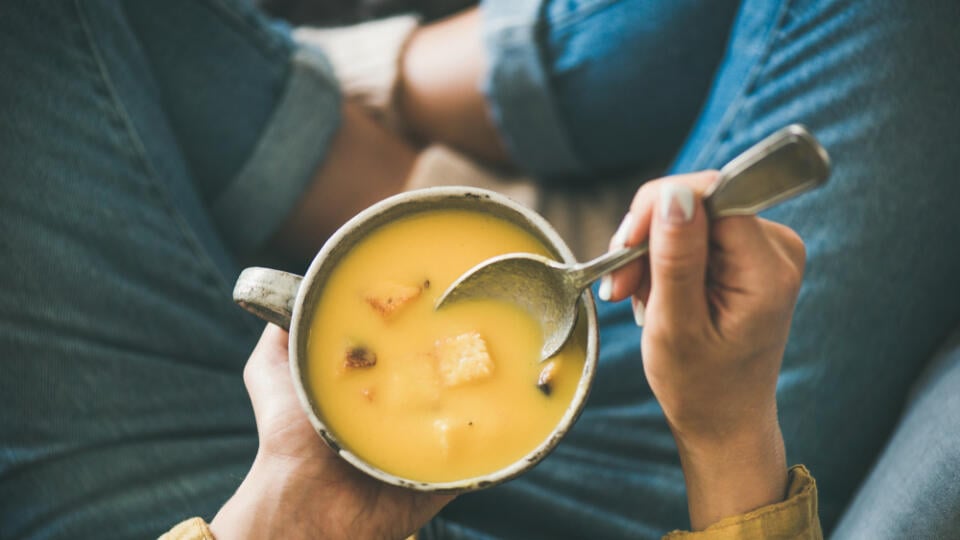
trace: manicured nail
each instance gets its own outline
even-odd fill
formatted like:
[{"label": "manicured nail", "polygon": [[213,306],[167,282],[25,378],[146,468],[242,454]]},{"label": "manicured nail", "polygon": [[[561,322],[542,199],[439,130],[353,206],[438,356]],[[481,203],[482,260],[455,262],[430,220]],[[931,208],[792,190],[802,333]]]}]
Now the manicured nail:
[{"label": "manicured nail", "polygon": [[635,322],[638,327],[643,327],[645,320],[645,307],[643,302],[635,298],[631,298]]},{"label": "manicured nail", "polygon": [[692,219],[694,208],[694,204],[693,193],[691,189],[683,184],[668,182],[661,187],[660,194],[660,213],[663,220],[669,223],[678,224],[687,223]]},{"label": "manicured nail", "polygon": [[601,282],[599,287],[598,294],[601,300],[606,301],[610,301],[612,293],[612,279],[610,275],[605,275],[601,277]]},{"label": "manicured nail", "polygon": [[616,249],[626,247],[626,243],[628,235],[633,227],[635,218],[632,213],[628,212],[624,217],[611,240],[612,248]]}]

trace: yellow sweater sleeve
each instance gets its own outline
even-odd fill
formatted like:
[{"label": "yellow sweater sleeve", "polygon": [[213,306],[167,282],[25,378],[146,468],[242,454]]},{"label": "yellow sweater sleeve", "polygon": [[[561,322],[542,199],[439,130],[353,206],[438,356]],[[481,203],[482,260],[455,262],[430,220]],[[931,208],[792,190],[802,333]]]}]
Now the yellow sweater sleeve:
[{"label": "yellow sweater sleeve", "polygon": [[791,468],[789,472],[787,496],[783,502],[763,507],[745,514],[726,518],[701,531],[696,532],[674,531],[664,536],[662,540],[822,540],[823,537],[818,516],[816,484],[809,472],[804,466],[798,465]]},{"label": "yellow sweater sleeve", "polygon": [[[818,516],[816,483],[805,466],[798,465],[791,468],[789,472],[787,496],[785,501],[758,509],[742,515],[725,518],[702,531],[694,532],[674,531],[664,536],[662,540],[822,540],[823,537]],[[214,540],[214,536],[202,518],[194,517],[179,524],[157,540]]]},{"label": "yellow sweater sleeve", "polygon": [[[201,517],[193,517],[178,524],[169,531],[158,538],[158,540],[215,540],[214,536],[210,530],[207,523]],[[418,540],[415,534],[405,540]]]},{"label": "yellow sweater sleeve", "polygon": [[195,517],[186,520],[178,524],[169,531],[158,538],[158,540],[214,540],[214,537],[207,524],[201,517]]}]

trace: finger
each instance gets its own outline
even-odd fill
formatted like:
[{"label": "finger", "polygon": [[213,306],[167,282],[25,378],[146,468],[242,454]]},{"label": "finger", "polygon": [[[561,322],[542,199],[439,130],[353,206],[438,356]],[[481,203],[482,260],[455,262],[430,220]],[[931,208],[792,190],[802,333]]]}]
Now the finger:
[{"label": "finger", "polygon": [[642,269],[640,282],[633,292],[633,296],[635,296],[642,300],[645,304],[649,295],[651,282],[650,279],[650,266],[649,257],[645,256],[640,261]]},{"label": "finger", "polygon": [[648,270],[644,275],[639,286],[631,297],[631,304],[635,322],[638,327],[644,326],[646,319],[645,312],[647,303],[649,299],[650,289],[650,275]]},{"label": "finger", "polygon": [[787,227],[756,217],[725,218],[716,223],[713,233],[713,243],[709,268],[710,287],[715,306],[720,306],[728,312],[768,313],[770,317],[784,313],[784,306],[793,306],[802,281],[805,256],[805,249],[802,241],[796,233]]},{"label": "finger", "polygon": [[711,276],[730,289],[755,289],[759,287],[768,287],[770,283],[764,283],[783,269],[783,265],[798,261],[797,267],[802,269],[802,260],[804,252],[802,240],[787,227],[753,216],[741,216],[721,219],[713,224],[711,232],[711,269],[715,273]]},{"label": "finger", "polygon": [[289,371],[288,350],[288,333],[280,328],[272,324],[267,324],[244,369],[244,382],[251,399],[255,415],[258,420],[268,415],[268,408],[271,402],[271,396],[286,395],[293,392]]},{"label": "finger", "polygon": [[656,210],[651,224],[649,261],[650,265],[651,288],[648,306],[648,314],[655,315],[662,324],[678,328],[686,328],[707,321],[706,272],[708,252],[707,217],[699,196],[689,185],[679,182],[666,181],[660,186]]},{"label": "finger", "polygon": [[[657,181],[650,181],[641,186],[635,195],[630,207],[610,241],[609,252],[627,247],[631,247],[645,241],[649,231],[650,211],[656,192]],[[635,262],[626,265],[602,278],[599,293],[600,299],[608,301],[619,301],[629,296],[639,282],[642,276],[642,266]]]},{"label": "finger", "polygon": [[[648,182],[639,189],[633,200],[629,211],[611,241],[610,250],[619,249],[625,246],[636,246],[646,241],[649,237],[651,220],[656,205],[659,186],[666,181],[677,182],[688,186],[698,193],[701,193],[716,180],[717,175],[716,171],[706,171],[697,173],[678,175]],[[600,298],[618,301],[631,296],[643,277],[645,266],[636,264],[630,264],[610,274],[608,289],[610,298]]]},{"label": "finger", "polygon": [[806,248],[802,239],[796,231],[784,225],[764,219],[759,219],[761,225],[767,236],[782,255],[792,264],[802,271],[806,260]]},{"label": "finger", "polygon": [[748,255],[767,252],[770,248],[769,240],[766,236],[760,224],[760,218],[752,216],[742,216],[728,217],[717,220],[711,228],[710,240],[717,253],[734,259]]},{"label": "finger", "polygon": [[638,192],[631,204],[630,212],[638,217],[632,229],[626,236],[625,241],[630,246],[637,245],[649,238],[651,218],[658,201],[659,188],[663,183],[670,182],[688,186],[697,193],[701,194],[716,181],[718,175],[717,171],[708,170],[699,172],[671,176],[648,182]]},{"label": "finger", "polygon": [[780,266],[774,270],[777,277],[776,282],[792,304],[795,303],[803,278],[806,259],[806,250],[804,242],[794,230],[784,225],[766,220],[760,218],[759,222],[762,228],[774,249],[780,255],[776,259]]},{"label": "finger", "polygon": [[[607,301],[618,301],[630,295],[635,285],[642,278],[644,267],[642,258],[600,278],[601,280],[599,295],[601,299]],[[626,239],[628,233],[633,229],[636,218],[632,212],[627,212],[616,232],[611,238],[608,251],[612,252],[628,246]]]}]

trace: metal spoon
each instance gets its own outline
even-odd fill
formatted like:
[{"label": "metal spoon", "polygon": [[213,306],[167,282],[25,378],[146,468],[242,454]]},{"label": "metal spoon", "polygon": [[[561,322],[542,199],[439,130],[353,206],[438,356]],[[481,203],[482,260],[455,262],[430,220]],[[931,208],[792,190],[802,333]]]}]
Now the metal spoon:
[{"label": "metal spoon", "polygon": [[[576,321],[577,313],[576,303],[583,289],[600,277],[638,258],[647,252],[649,246],[645,243],[611,252],[585,263],[567,265],[534,254],[514,253],[491,258],[473,267],[454,282],[435,303],[436,310],[454,303],[475,298],[490,298],[508,301],[520,305],[541,321],[544,337],[540,361],[551,358],[567,341]],[[729,216],[753,214],[823,184],[829,175],[830,163],[828,155],[815,138],[801,125],[789,125],[745,151],[722,168],[718,180],[705,194],[704,204],[710,218],[715,219]]]}]

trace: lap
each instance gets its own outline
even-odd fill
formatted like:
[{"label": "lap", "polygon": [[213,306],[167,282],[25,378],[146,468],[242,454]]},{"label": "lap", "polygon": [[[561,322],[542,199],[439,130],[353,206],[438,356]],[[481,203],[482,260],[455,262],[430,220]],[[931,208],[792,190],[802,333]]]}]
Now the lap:
[{"label": "lap", "polygon": [[[232,285],[239,271],[233,249],[223,238],[237,218],[269,225],[288,210],[281,199],[267,215],[213,217],[209,209],[225,183],[204,184],[197,177],[241,177],[251,165],[263,173],[271,154],[256,137],[277,125],[277,114],[291,115],[290,87],[298,68],[287,45],[263,54],[286,69],[254,71],[241,81],[249,94],[262,87],[261,98],[225,93],[217,111],[231,110],[236,117],[259,107],[269,119],[246,140],[195,143],[181,133],[193,126],[210,136],[214,119],[189,116],[169,93],[190,83],[195,73],[164,71],[157,63],[162,51],[147,51],[146,15],[125,12],[120,2],[26,2],[5,7],[0,23],[0,119],[0,245],[5,256],[0,269],[0,348],[3,352],[0,408],[0,536],[38,538],[111,536],[140,538],[158,534],[189,515],[211,516],[238,486],[256,451],[257,435],[241,371],[263,325],[231,303]],[[312,112],[301,116],[313,155],[292,154],[300,169],[311,169],[321,157],[325,136],[336,127],[336,109],[329,110],[322,89],[313,93]],[[155,22],[170,32],[235,36],[240,15],[221,2],[205,2],[204,7],[220,14],[200,20],[204,28],[177,28],[168,9]],[[286,164],[286,173],[267,177],[278,185],[271,191],[248,185],[269,208],[273,191],[296,193],[304,181]],[[203,164],[190,157],[210,151],[220,162]],[[225,83],[214,71],[206,78]]]},{"label": "lap", "polygon": [[[707,100],[670,171],[679,172],[719,167],[749,145],[790,122],[806,123],[833,155],[834,170],[828,187],[772,210],[764,216],[796,228],[808,245],[808,264],[779,385],[780,414],[790,461],[808,464],[818,480],[822,521],[829,531],[892,430],[912,381],[959,319],[960,255],[954,247],[960,224],[951,208],[960,188],[951,179],[960,163],[943,142],[960,121],[950,91],[960,80],[950,64],[957,53],[952,2],[929,2],[921,8],[891,1],[850,5],[831,1],[746,2],[742,4]],[[463,538],[481,537],[496,526],[470,516],[475,509],[517,512],[521,536],[537,537],[544,526],[596,536],[656,537],[671,528],[684,526],[686,511],[682,478],[665,422],[643,379],[639,356],[640,332],[632,329],[628,306],[602,306],[601,368],[587,409],[571,436],[536,471],[506,486],[458,500],[443,514]],[[593,137],[604,121],[622,114],[622,102],[586,106],[599,120],[583,126],[562,115],[561,122],[580,137]],[[628,142],[655,134],[657,126],[637,125]],[[572,96],[551,95],[552,100],[573,103],[591,98],[582,92]],[[601,77],[578,82],[581,89],[606,80]]]},{"label": "lap", "polygon": [[[787,2],[769,21],[772,30],[764,41],[750,40],[734,31],[733,50],[755,51],[750,71],[727,64],[720,72],[714,96],[673,168],[678,172],[718,166],[754,141],[788,123],[802,122],[816,133],[833,158],[833,173],[827,187],[764,214],[797,230],[807,243],[808,262],[779,383],[780,416],[790,461],[807,464],[819,480],[821,516],[825,530],[832,528],[895,425],[911,383],[960,318],[960,307],[952,300],[960,295],[960,253],[955,248],[960,222],[951,207],[960,194],[957,183],[949,180],[960,163],[944,142],[960,120],[947,89],[960,82],[951,62],[959,50],[951,17],[957,10],[952,2],[929,2],[922,9],[897,2],[869,2],[852,9],[838,1]],[[741,25],[762,25],[751,1],[744,4]]]}]

